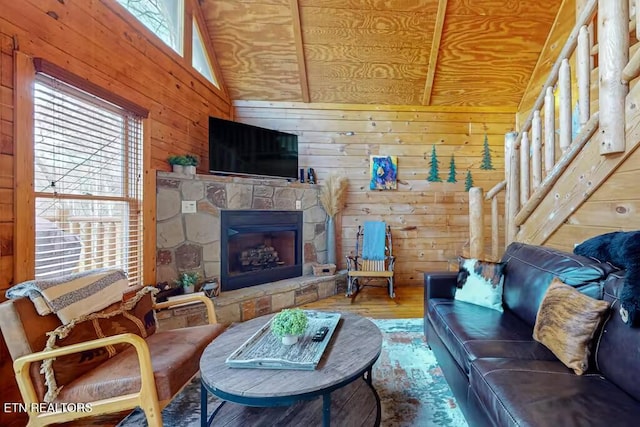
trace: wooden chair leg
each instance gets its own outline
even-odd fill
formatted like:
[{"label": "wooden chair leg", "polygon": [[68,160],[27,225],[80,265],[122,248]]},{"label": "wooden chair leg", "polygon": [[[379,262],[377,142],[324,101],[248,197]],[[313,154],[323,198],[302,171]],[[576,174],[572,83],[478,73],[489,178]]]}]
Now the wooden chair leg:
[{"label": "wooden chair leg", "polygon": [[157,400],[154,405],[153,403],[148,407],[142,408],[145,414],[147,421],[149,427],[163,427],[162,415]]}]

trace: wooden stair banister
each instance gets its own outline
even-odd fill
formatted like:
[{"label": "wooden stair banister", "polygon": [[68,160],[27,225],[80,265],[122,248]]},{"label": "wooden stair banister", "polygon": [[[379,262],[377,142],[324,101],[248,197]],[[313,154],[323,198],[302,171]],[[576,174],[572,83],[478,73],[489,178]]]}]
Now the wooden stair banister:
[{"label": "wooden stair banister", "polygon": [[548,195],[552,187],[557,181],[568,165],[577,155],[594,134],[598,127],[599,121],[599,113],[595,113],[583,128],[580,133],[560,161],[555,166],[553,170],[548,174],[540,187],[532,196],[526,204],[522,208],[514,218],[514,222],[516,226],[522,225],[536,208],[544,197]]},{"label": "wooden stair banister", "polygon": [[[581,27],[588,24],[594,17],[598,4],[598,0],[588,0],[576,21],[576,24],[566,41],[558,56],[559,59],[555,62],[542,88],[541,92],[534,103],[531,111],[524,123],[521,129],[528,130],[533,120],[533,112],[540,109],[542,107],[548,88],[553,88],[558,77],[561,64],[564,58],[569,58],[576,47],[579,33]],[[521,133],[515,143],[518,148],[520,144]]]}]

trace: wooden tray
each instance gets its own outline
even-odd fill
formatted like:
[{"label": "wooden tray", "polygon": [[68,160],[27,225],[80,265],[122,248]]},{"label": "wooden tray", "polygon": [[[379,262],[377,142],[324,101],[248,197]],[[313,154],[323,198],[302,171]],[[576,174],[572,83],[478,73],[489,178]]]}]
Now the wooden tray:
[{"label": "wooden tray", "polygon": [[[297,343],[289,346],[282,344],[281,338],[271,333],[271,319],[226,359],[227,366],[238,368],[277,369],[315,370],[340,320],[340,313],[335,313],[304,310],[309,320],[307,329],[304,335],[300,337]],[[313,334],[322,326],[327,326],[329,330],[323,341],[319,342],[312,341]]]}]

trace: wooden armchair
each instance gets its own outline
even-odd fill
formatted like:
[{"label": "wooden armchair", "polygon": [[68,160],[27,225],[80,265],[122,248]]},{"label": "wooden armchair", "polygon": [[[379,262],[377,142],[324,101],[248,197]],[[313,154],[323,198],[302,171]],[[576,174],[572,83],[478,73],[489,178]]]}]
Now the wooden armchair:
[{"label": "wooden armchair", "polygon": [[[52,349],[42,350],[51,345],[46,332],[60,329],[61,323],[55,314],[42,316],[37,313],[32,302],[27,298],[6,301],[0,305],[0,326],[13,360],[16,378],[29,418],[29,426],[42,426],[110,413],[116,413],[140,407],[145,413],[149,426],[163,426],[161,411],[198,372],[200,357],[206,346],[225,329],[216,323],[213,301],[203,295],[186,296],[179,300],[154,304],[150,293],[142,297],[126,315],[88,320],[88,324],[79,323]],[[166,331],[156,331],[154,310],[194,301],[202,302],[206,305],[209,324]],[[40,406],[52,384],[39,372],[43,364],[50,363],[58,387],[57,394],[50,402],[57,405]]]}]

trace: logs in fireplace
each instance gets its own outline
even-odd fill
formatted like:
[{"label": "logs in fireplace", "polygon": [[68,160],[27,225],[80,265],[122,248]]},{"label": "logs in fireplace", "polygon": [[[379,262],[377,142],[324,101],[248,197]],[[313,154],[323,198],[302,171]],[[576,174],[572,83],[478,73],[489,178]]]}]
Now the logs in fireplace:
[{"label": "logs in fireplace", "polygon": [[277,267],[277,266],[286,264],[278,258],[278,251],[273,246],[269,246],[265,244],[260,244],[247,250],[242,250],[238,258],[241,266],[242,271],[250,271],[263,270]]}]

